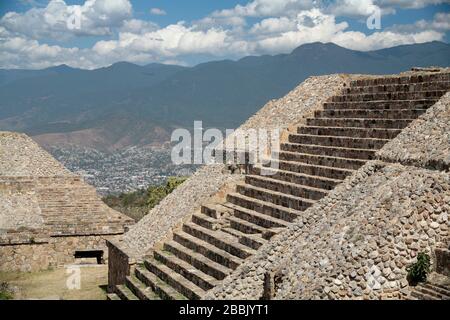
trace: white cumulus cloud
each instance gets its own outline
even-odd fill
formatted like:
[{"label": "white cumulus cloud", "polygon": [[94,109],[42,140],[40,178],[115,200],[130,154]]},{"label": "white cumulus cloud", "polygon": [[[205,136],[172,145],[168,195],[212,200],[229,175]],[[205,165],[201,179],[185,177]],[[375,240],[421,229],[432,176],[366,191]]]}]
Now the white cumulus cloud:
[{"label": "white cumulus cloud", "polygon": [[151,8],[150,11],[151,14],[156,15],[166,15],[167,13],[166,11],[160,8]]}]

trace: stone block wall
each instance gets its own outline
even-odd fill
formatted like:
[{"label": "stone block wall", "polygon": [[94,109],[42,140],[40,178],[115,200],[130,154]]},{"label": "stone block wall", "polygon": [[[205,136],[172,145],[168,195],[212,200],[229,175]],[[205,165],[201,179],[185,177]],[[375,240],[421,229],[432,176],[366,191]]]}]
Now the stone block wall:
[{"label": "stone block wall", "polygon": [[0,244],[0,271],[5,272],[19,271],[22,272],[31,272],[48,269],[54,267],[59,267],[77,262],[74,256],[75,251],[84,250],[103,250],[105,262],[108,260],[108,253],[106,241],[115,237],[111,235],[105,236],[96,235],[92,236],[51,237],[45,242],[36,243],[33,239],[26,243],[16,244]]}]

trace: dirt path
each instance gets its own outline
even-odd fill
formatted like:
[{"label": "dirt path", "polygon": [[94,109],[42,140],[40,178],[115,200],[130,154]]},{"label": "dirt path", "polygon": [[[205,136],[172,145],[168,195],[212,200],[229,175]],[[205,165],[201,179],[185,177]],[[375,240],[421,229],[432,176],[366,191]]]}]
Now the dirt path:
[{"label": "dirt path", "polygon": [[71,267],[32,273],[0,273],[0,282],[6,282],[14,288],[14,299],[21,299],[72,300],[106,300],[106,295],[105,290],[107,283],[107,266],[91,266]]}]

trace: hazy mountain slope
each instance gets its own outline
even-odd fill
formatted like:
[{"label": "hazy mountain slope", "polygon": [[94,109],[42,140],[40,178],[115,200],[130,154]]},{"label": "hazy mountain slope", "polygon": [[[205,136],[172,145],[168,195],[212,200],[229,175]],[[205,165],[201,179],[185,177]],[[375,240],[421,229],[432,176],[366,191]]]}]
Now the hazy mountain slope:
[{"label": "hazy mountain slope", "polygon": [[[172,128],[179,126],[191,127],[194,120],[203,120],[205,126],[224,128],[235,128],[270,99],[281,97],[309,76],[336,73],[363,73],[382,74],[397,73],[415,66],[450,66],[450,45],[438,42],[404,46],[369,52],[360,52],[346,49],[333,44],[314,43],[301,46],[291,53],[273,56],[247,57],[237,61],[221,61],[205,63],[191,68],[155,64],[140,66],[128,63],[118,63],[109,67],[91,71],[74,69],[62,66],[38,71],[31,71],[23,77],[13,73],[3,77],[5,84],[0,86],[0,130],[20,130],[36,136],[42,144],[72,143],[105,148],[118,148],[136,144],[147,144],[166,141]],[[3,75],[9,73],[4,69],[0,74],[0,84]]]}]

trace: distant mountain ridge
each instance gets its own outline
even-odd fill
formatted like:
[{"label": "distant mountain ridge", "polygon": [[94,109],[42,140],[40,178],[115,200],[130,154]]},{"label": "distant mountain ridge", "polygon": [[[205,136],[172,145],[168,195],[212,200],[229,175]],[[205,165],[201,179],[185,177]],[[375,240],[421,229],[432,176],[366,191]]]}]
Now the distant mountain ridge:
[{"label": "distant mountain ridge", "polygon": [[205,127],[235,128],[253,114],[269,100],[283,96],[309,76],[339,73],[393,74],[408,70],[412,67],[439,66],[445,67],[450,66],[450,45],[442,42],[431,42],[422,44],[406,45],[369,52],[362,52],[346,49],[331,43],[315,43],[302,45],[288,54],[245,57],[237,61],[226,60],[205,63],[192,67],[156,64],[141,66],[126,62],[119,62],[109,67],[92,70],[82,70],[63,65],[40,70],[0,70],[0,130],[22,131],[34,136],[43,145],[64,144],[68,143],[108,150],[136,145],[158,144],[168,140],[172,129],[178,127],[191,127],[194,120],[202,120]]}]

